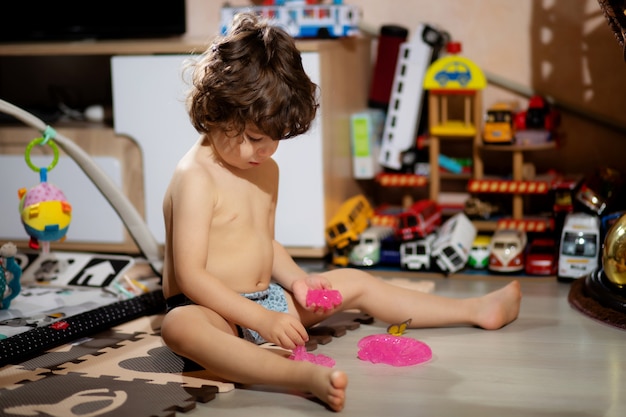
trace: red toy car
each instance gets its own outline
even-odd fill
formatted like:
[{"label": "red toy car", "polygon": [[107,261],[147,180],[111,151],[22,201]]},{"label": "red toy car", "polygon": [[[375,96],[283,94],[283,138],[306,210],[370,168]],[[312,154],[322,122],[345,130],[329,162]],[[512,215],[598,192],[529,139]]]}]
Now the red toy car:
[{"label": "red toy car", "polygon": [[442,209],[437,202],[428,199],[424,199],[416,202],[410,207],[397,216],[397,223],[395,227],[394,233],[397,239],[401,241],[408,241],[421,238],[425,238],[428,234],[432,233],[442,223]]},{"label": "red toy car", "polygon": [[514,126],[515,130],[539,129],[553,132],[557,129],[560,122],[560,116],[558,111],[554,110],[544,98],[538,95],[530,97],[527,110],[516,113],[514,120]]},{"label": "red toy car", "polygon": [[558,254],[557,244],[554,239],[546,237],[533,239],[527,247],[525,270],[526,275],[556,275],[558,266],[557,258]]}]

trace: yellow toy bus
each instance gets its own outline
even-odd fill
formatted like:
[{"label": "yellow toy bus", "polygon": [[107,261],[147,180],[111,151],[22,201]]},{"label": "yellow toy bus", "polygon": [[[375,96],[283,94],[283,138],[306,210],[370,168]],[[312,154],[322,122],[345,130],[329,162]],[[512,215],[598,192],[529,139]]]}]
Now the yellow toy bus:
[{"label": "yellow toy bus", "polygon": [[350,244],[358,241],[360,234],[369,226],[374,214],[374,210],[364,195],[358,194],[345,201],[326,226],[326,239],[329,246],[334,249],[341,249],[345,248]]}]

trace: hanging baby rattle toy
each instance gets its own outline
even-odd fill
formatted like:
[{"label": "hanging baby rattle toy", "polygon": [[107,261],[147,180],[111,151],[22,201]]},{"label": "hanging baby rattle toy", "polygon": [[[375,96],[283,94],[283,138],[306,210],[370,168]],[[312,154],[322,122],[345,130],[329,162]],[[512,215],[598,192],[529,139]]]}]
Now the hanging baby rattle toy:
[{"label": "hanging baby rattle toy", "polygon": [[[25,160],[27,164],[34,172],[38,172],[40,177],[40,183],[30,189],[22,188],[17,191],[20,199],[19,208],[22,223],[27,233],[30,237],[29,247],[33,249],[40,249],[39,243],[44,254],[49,252],[49,246],[51,241],[64,241],[71,220],[72,208],[62,191],[57,187],[47,182],[47,175],[57,164],[59,157],[59,150],[53,139],[56,133],[50,126],[43,131],[43,137],[32,140],[27,146],[25,152]],[[30,157],[32,149],[35,145],[43,146],[48,145],[53,151],[53,159],[48,167],[38,167],[33,164]]]}]

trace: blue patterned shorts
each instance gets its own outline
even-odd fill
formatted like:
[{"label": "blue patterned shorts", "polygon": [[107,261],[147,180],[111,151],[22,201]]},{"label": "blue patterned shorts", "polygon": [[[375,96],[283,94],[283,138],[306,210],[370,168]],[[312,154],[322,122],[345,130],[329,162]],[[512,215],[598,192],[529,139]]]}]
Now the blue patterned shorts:
[{"label": "blue patterned shorts", "polygon": [[[256,302],[267,309],[278,312],[287,313],[288,311],[288,307],[284,289],[279,285],[272,282],[266,290],[252,293],[245,293],[241,295]],[[239,331],[240,337],[257,344],[262,344],[266,342],[256,331],[247,328],[239,327]]]},{"label": "blue patterned shorts", "polygon": [[[278,284],[272,282],[266,290],[252,293],[243,293],[241,295],[259,304],[269,310],[286,313],[288,312],[288,307],[284,289]],[[238,335],[242,338],[256,344],[262,344],[266,342],[256,331],[237,325]],[[173,308],[181,306],[196,304],[182,293],[171,297],[166,300],[166,307],[168,312]]]}]

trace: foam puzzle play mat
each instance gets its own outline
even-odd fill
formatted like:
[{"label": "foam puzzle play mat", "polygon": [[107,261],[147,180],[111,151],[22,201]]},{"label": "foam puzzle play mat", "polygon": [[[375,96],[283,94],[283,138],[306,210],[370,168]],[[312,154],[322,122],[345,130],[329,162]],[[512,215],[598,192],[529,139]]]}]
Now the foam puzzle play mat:
[{"label": "foam puzzle play mat", "polygon": [[[41,415],[64,416],[172,416],[192,410],[198,401],[204,403],[213,400],[218,393],[234,390],[234,384],[219,380],[197,365],[183,359],[164,346],[159,331],[163,314],[155,314],[141,317],[92,335],[47,350],[41,354],[24,361],[12,361],[0,369],[0,416]],[[372,319],[365,314],[345,312],[310,329],[310,340],[306,347],[307,351],[314,351],[319,344],[326,344],[365,323],[371,323]],[[271,344],[267,348],[277,348]]]}]

